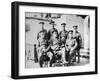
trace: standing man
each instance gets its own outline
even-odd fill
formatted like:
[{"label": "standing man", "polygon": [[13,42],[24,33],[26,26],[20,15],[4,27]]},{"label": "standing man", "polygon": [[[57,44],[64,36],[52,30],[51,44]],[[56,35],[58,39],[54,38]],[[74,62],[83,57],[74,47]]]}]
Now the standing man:
[{"label": "standing man", "polygon": [[[44,22],[40,22],[39,24],[42,24],[42,29],[38,34],[37,38],[38,42],[38,56],[40,67],[43,67],[43,64],[44,60],[47,61],[49,61],[49,57],[47,55],[48,42],[47,37],[47,30],[44,29]],[[44,58],[45,56],[45,59]]]},{"label": "standing man", "polygon": [[42,25],[42,29],[41,30],[38,34],[37,36],[37,40],[41,37],[41,33],[43,33],[45,36],[46,38],[47,32],[46,28],[45,30],[44,27],[44,22],[42,22],[38,23]]},{"label": "standing man", "polygon": [[61,44],[61,46],[65,47],[65,44],[67,37],[68,32],[66,31],[65,26],[66,28],[66,23],[62,23],[61,25],[62,27],[62,31],[60,31],[59,36]]},{"label": "standing man", "polygon": [[[62,23],[61,25],[62,27],[62,31],[60,31],[59,36],[61,46],[63,51],[65,51],[65,49],[64,49],[67,37],[68,32],[66,31],[65,26],[66,28],[66,23]],[[62,53],[63,64],[65,64],[66,63],[65,52]]]},{"label": "standing man", "polygon": [[78,63],[80,63],[80,50],[82,42],[81,34],[79,33],[77,29],[79,28],[77,27],[79,26],[75,25],[73,27],[73,38],[76,39],[77,45],[76,52],[77,50],[78,58]]},{"label": "standing man", "polygon": [[58,34],[58,30],[55,28],[55,24],[56,25],[54,21],[53,20],[50,24],[52,25],[52,27],[48,32],[48,39],[50,40],[53,34],[53,32],[57,32]]}]

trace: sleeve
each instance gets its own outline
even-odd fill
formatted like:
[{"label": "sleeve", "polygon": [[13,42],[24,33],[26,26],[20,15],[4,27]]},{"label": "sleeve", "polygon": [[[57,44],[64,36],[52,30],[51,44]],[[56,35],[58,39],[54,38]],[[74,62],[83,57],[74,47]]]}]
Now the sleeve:
[{"label": "sleeve", "polygon": [[78,48],[77,47],[77,43],[76,39],[74,39],[74,43],[75,43],[74,49]]},{"label": "sleeve", "polygon": [[66,40],[68,36],[68,31],[66,31]]},{"label": "sleeve", "polygon": [[69,50],[68,47],[68,42],[66,41],[65,45],[65,49],[68,51]]},{"label": "sleeve", "polygon": [[38,39],[38,47],[40,47],[40,41]]},{"label": "sleeve", "polygon": [[39,32],[37,35],[37,41],[39,38]]},{"label": "sleeve", "polygon": [[61,30],[59,33],[59,38],[61,41]]},{"label": "sleeve", "polygon": [[58,30],[56,29],[57,34],[58,32]]},{"label": "sleeve", "polygon": [[68,41],[66,40],[65,46],[68,46]]},{"label": "sleeve", "polygon": [[48,41],[50,38],[50,29],[47,34],[48,36]]},{"label": "sleeve", "polygon": [[81,34],[79,32],[79,40],[82,40]]},{"label": "sleeve", "polygon": [[80,32],[79,34],[79,42],[80,48],[82,45],[82,38]]},{"label": "sleeve", "polygon": [[51,44],[48,44],[52,46],[53,44],[53,42],[50,38],[49,43]]},{"label": "sleeve", "polygon": [[48,33],[46,29],[46,40],[49,40]]}]

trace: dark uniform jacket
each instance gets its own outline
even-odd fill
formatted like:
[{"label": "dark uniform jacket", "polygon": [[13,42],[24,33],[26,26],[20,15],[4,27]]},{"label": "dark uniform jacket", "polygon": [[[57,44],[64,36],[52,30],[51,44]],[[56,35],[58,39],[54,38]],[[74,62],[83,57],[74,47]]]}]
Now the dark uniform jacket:
[{"label": "dark uniform jacket", "polygon": [[59,33],[59,37],[61,44],[61,45],[65,45],[65,44],[67,37],[68,32],[65,30],[66,31],[62,31]]},{"label": "dark uniform jacket", "polygon": [[77,31],[74,35],[73,33],[73,38],[77,40],[76,41],[78,45],[77,46],[77,50],[79,50],[82,46],[82,41],[81,34]]}]

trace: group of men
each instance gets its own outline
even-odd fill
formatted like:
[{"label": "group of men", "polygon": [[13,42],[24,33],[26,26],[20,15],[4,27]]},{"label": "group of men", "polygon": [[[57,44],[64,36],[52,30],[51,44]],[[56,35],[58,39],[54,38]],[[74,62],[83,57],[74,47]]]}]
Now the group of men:
[{"label": "group of men", "polygon": [[[63,64],[67,62],[68,62],[69,65],[74,62],[76,61],[76,54],[78,54],[78,62],[80,62],[79,55],[80,55],[79,51],[81,47],[81,34],[77,31],[78,27],[79,26],[75,25],[73,26],[73,30],[68,31],[65,29],[66,25],[66,23],[62,23],[61,25],[62,27],[62,31],[58,32],[59,31],[55,28],[55,24],[56,25],[54,21],[51,23],[50,23],[52,26],[52,28],[48,31],[44,28],[44,24],[46,23],[42,22],[38,23],[42,25],[42,30],[38,33],[37,37],[38,43],[38,48],[37,46],[38,52],[38,58],[40,66],[41,67],[43,67],[43,63],[46,62],[48,62],[49,66],[52,67],[52,64],[58,62],[58,61],[62,61]],[[62,53],[62,51],[60,50],[64,49],[64,53]]]}]

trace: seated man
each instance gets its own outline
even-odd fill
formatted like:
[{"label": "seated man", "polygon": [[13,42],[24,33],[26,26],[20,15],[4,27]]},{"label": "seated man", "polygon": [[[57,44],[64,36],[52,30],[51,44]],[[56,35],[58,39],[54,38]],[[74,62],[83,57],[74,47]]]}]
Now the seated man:
[{"label": "seated man", "polygon": [[52,34],[53,34],[50,40],[50,44],[51,50],[53,54],[52,59],[50,61],[50,67],[52,67],[52,63],[59,62],[57,61],[61,59],[61,53],[59,52],[60,50],[60,42],[58,38],[58,34],[55,30]]},{"label": "seated man", "polygon": [[66,62],[67,60],[69,65],[73,63],[76,57],[76,52],[77,44],[76,39],[73,38],[73,31],[71,29],[68,33],[68,40],[67,38],[65,46],[66,52],[65,50],[66,54],[65,57],[66,55],[65,59],[66,57]]}]

